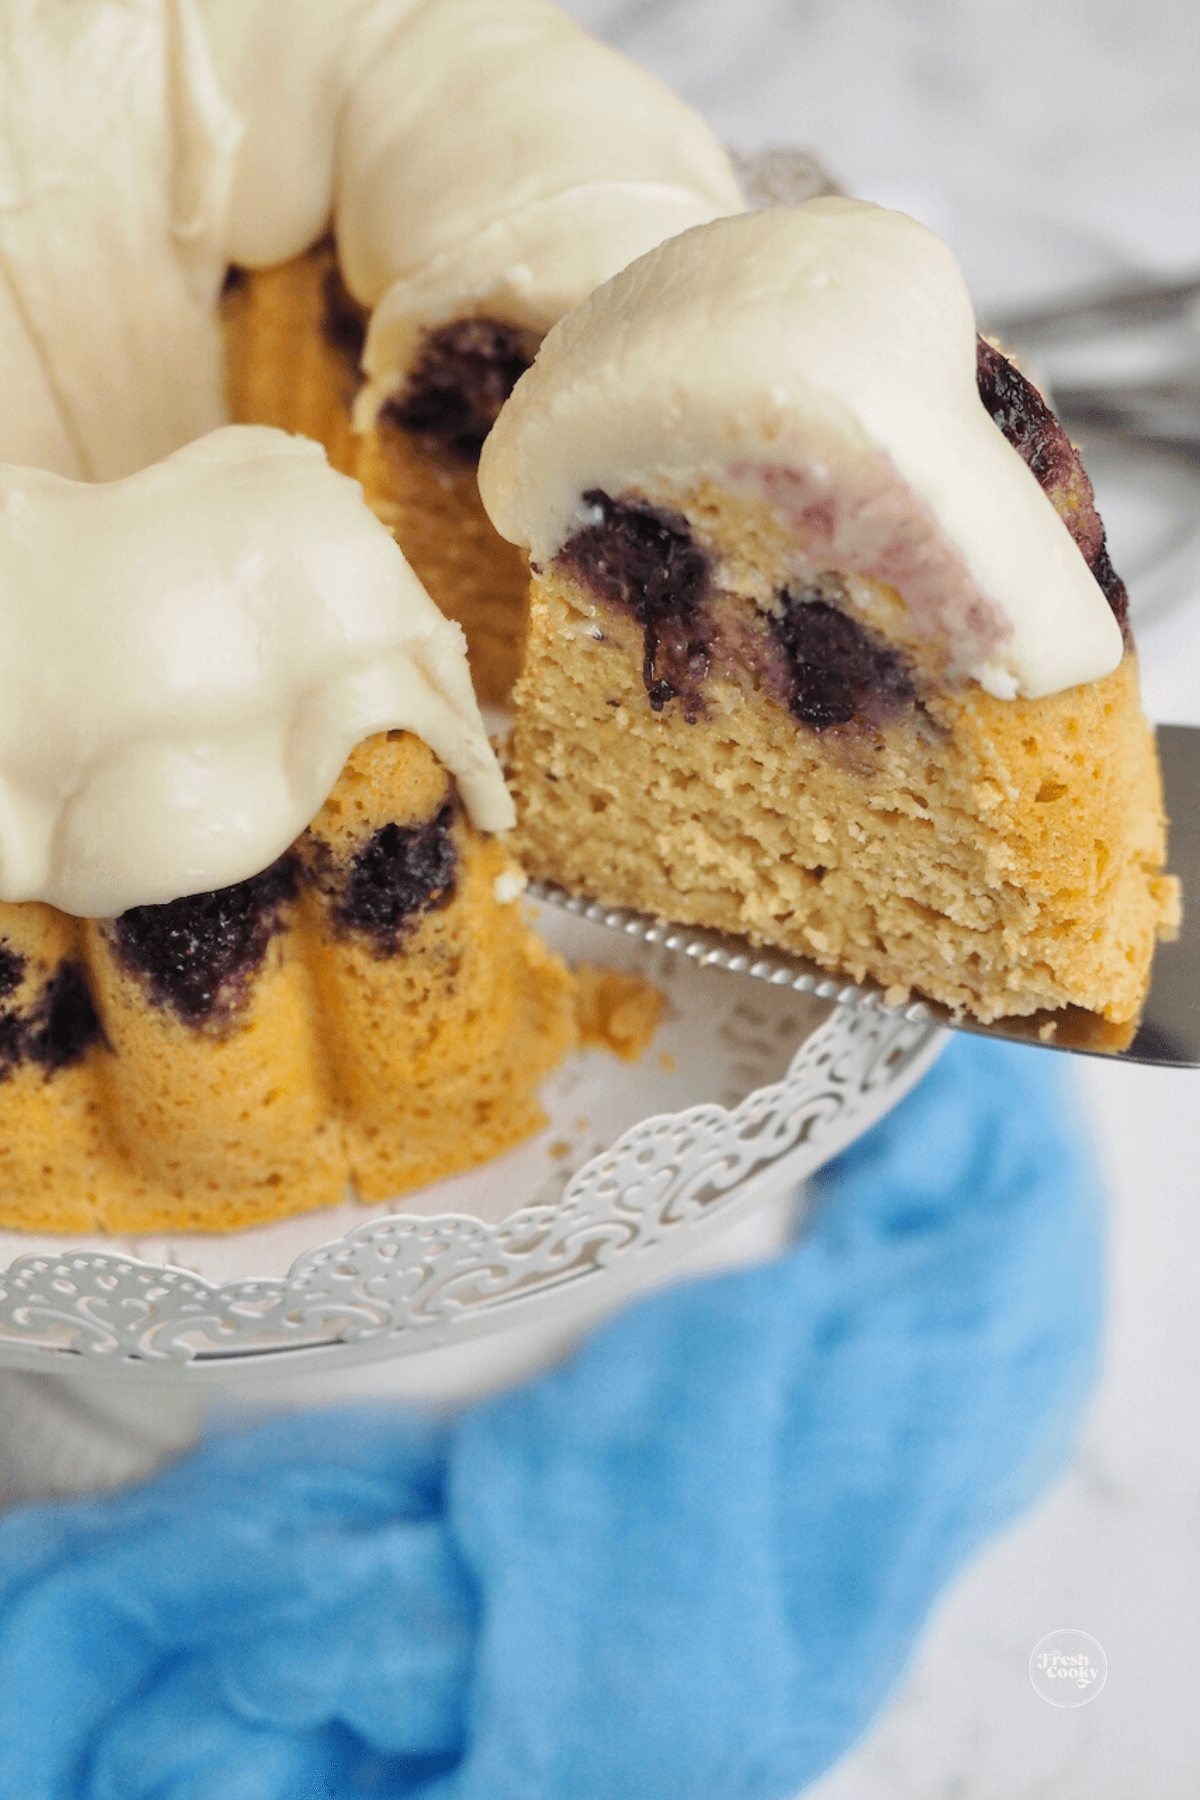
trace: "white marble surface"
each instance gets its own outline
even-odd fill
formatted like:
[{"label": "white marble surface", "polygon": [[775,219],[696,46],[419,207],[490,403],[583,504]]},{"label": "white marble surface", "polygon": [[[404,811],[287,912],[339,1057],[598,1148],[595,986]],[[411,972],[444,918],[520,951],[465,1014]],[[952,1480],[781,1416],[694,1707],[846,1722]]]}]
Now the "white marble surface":
[{"label": "white marble surface", "polygon": [[[1200,1789],[1200,1440],[1196,1428],[1200,1383],[1200,1074],[1080,1064],[1077,1078],[1111,1196],[1110,1304],[1105,1375],[1073,1468],[1035,1510],[983,1554],[940,1602],[890,1710],[806,1800],[1188,1800]],[[851,192],[914,209],[952,240],[986,304],[1029,295],[1117,267],[1200,268],[1200,9],[1194,0],[1014,0],[1002,8],[976,0],[568,0],[578,17],[656,69],[742,150],[789,141],[814,148]],[[1168,607],[1140,631],[1147,709],[1157,719],[1200,724],[1200,543],[1176,556]],[[1080,1626],[1104,1645],[1110,1667],[1105,1688],[1086,1708],[1054,1709],[1034,1694],[1026,1671],[1033,1644],[1058,1626]],[[1140,555],[1128,492],[1113,495],[1130,558]]]}]

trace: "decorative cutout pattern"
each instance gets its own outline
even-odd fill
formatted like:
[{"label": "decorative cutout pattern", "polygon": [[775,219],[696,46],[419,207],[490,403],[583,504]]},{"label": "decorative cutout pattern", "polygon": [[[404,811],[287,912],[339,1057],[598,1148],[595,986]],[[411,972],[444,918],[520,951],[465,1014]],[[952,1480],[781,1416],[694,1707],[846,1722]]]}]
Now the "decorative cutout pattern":
[{"label": "decorative cutout pattern", "polygon": [[603,1283],[638,1259],[661,1255],[748,1201],[759,1177],[798,1182],[881,1117],[933,1060],[946,1034],[930,1022],[880,1010],[861,999],[856,1008],[840,1008],[800,1046],[783,1080],[754,1092],[731,1111],[712,1103],[641,1121],[572,1177],[558,1205],[532,1206],[492,1225],[459,1214],[425,1218],[407,1214],[373,1219],[345,1237],[301,1255],[284,1278],[240,1280],[214,1285],[184,1271],[105,1252],[22,1255],[0,1274],[0,1364],[9,1345],[46,1351],[48,1368],[65,1355],[131,1368],[272,1356],[292,1348],[351,1346],[386,1337],[392,1355],[452,1342],[529,1319],[566,1299],[603,1298]]}]

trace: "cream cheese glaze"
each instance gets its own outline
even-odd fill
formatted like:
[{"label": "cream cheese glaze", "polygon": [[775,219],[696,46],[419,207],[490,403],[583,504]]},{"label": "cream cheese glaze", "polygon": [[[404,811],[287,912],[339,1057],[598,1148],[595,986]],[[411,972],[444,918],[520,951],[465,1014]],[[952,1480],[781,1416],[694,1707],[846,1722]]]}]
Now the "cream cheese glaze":
[{"label": "cream cheese glaze", "polygon": [[484,447],[479,488],[494,525],[540,564],[551,560],[580,521],[581,495],[598,488],[617,498],[633,493],[668,506],[706,477],[764,495],[794,526],[794,566],[777,571],[782,584],[832,566],[895,585],[922,629],[947,639],[955,668],[1001,698],[1053,693],[1112,672],[1122,658],[1122,635],[1103,594],[1036,479],[985,412],[976,388],[976,327],[966,287],[949,251],[934,235],[903,215],[852,201],[824,198],[797,208],[724,219],[665,243],[612,280],[549,332],[534,367],[521,379]]},{"label": "cream cheese glaze", "polygon": [[0,467],[0,897],[7,901],[42,900],[75,915],[98,917],[231,884],[263,870],[309,824],[333,786],[349,751],[372,732],[401,727],[421,736],[449,769],[476,824],[488,832],[510,828],[514,811],[474,701],[461,630],[437,610],[353,482],[329,469],[320,446],[267,428],[225,427],[142,472],[108,486],[74,482],[41,470]]},{"label": "cream cheese glaze", "polygon": [[22,398],[0,421],[0,458],[106,481],[145,466],[223,421],[221,358],[213,304],[227,262],[263,269],[303,251],[335,220],[344,275],[356,298],[381,314],[366,351],[371,383],[363,418],[401,383],[422,328],[479,310],[542,330],[561,310],[669,233],[741,205],[728,161],[705,125],[647,74],[595,41],[545,0],[0,0],[0,371]]},{"label": "cream cheese glaze", "polygon": [[213,305],[223,270],[220,241],[238,130],[214,90],[213,69],[192,0],[2,0],[0,19],[0,368],[7,400],[0,421],[0,461],[25,462],[79,478],[106,480],[129,473],[222,423],[221,348]]}]

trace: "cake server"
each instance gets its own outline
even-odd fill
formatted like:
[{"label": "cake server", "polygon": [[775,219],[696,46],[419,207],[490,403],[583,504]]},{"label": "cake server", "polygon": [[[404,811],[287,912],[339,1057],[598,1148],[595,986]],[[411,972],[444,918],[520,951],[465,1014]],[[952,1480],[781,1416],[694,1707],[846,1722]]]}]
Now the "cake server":
[{"label": "cake server", "polygon": [[635,939],[681,953],[707,966],[837,1002],[841,1006],[902,1013],[914,1021],[933,1021],[974,1034],[1162,1067],[1200,1068],[1200,727],[1171,725],[1158,727],[1157,738],[1171,829],[1168,869],[1180,878],[1184,897],[1183,925],[1177,940],[1157,946],[1151,986],[1140,1025],[1133,1035],[1077,1008],[1007,1018],[985,1025],[926,999],[914,999],[897,1008],[889,1006],[879,983],[850,983],[808,960],[778,949],[757,949],[741,939],[705,928],[679,925],[575,895],[546,882],[530,881],[529,898],[567,911]]}]

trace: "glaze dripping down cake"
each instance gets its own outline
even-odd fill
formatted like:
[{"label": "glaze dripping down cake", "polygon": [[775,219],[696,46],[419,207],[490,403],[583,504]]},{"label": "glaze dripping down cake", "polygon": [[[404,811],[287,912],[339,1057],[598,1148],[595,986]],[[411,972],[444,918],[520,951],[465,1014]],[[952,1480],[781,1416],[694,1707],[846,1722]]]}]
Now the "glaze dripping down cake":
[{"label": "glaze dripping down cake", "polygon": [[327,468],[319,447],[266,429],[227,428],[122,483],[92,487],[28,469],[0,471],[4,715],[0,739],[0,1225],[47,1231],[225,1230],[340,1201],[349,1180],[363,1199],[383,1199],[487,1160],[543,1123],[535,1088],[576,1038],[570,975],[520,920],[521,877],[498,835],[512,823],[511,805],[474,704],[459,630],[440,616],[350,482]]},{"label": "glaze dripping down cake", "polygon": [[672,233],[741,206],[730,163],[706,125],[644,71],[592,38],[549,0],[345,0],[299,7],[284,0],[152,0],[116,8],[107,0],[46,0],[1,18],[0,140],[9,150],[9,182],[0,221],[0,360],[8,403],[0,427],[0,460],[106,482],[143,468],[232,418],[302,432],[324,442],[332,464],[357,478],[440,608],[465,623],[476,682],[487,699],[507,691],[516,670],[526,587],[521,559],[495,534],[479,506],[474,467],[483,436],[547,328],[602,280]]},{"label": "glaze dripping down cake", "polygon": [[521,852],[531,873],[614,904],[745,935],[901,993],[916,990],[980,1020],[1082,1007],[1128,1037],[1143,1000],[1156,936],[1173,928],[1178,888],[1163,872],[1164,822],[1153,737],[1142,716],[1124,603],[1080,462],[1035,391],[992,346],[979,343],[966,290],[946,248],[910,219],[846,200],[829,200],[700,226],[642,258],[557,326],[509,402],[483,452],[480,490],[497,529],[529,554],[534,572],[527,662],[517,690],[512,762]]}]

